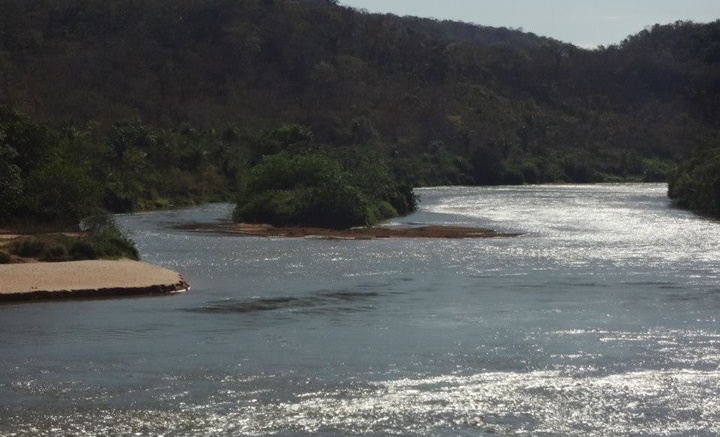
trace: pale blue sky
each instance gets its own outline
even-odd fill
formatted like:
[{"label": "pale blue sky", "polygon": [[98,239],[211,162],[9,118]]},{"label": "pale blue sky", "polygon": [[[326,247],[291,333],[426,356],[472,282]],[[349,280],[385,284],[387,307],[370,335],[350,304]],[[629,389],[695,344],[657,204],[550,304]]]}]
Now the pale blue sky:
[{"label": "pale blue sky", "polygon": [[339,0],[342,5],[378,12],[456,20],[494,27],[522,27],[525,31],[586,47],[619,43],[628,35],[637,33],[649,25],[658,23],[665,24],[681,20],[690,20],[704,23],[720,19],[720,0]]}]

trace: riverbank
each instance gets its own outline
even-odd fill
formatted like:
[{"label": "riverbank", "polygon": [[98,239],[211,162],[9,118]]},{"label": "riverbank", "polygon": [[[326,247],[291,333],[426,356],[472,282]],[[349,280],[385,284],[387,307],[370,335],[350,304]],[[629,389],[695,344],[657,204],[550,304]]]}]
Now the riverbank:
[{"label": "riverbank", "polygon": [[57,262],[104,259],[122,259],[139,260],[139,254],[133,241],[126,237],[110,217],[97,217],[94,229],[86,231],[81,231],[70,229],[38,228],[34,229],[0,229],[0,264],[44,262]]},{"label": "riverbank", "polygon": [[68,298],[93,298],[120,296],[170,294],[187,291],[190,287],[179,273],[156,265],[130,260],[92,260],[67,262],[11,264],[0,265],[0,301],[19,301],[41,299]]},{"label": "riverbank", "polygon": [[382,226],[355,228],[344,230],[308,227],[276,227],[265,224],[233,223],[196,223],[182,226],[178,228],[197,232],[218,233],[233,235],[298,238],[365,240],[381,238],[443,238],[447,239],[513,237],[522,235],[518,233],[502,233],[486,228],[432,225]]}]

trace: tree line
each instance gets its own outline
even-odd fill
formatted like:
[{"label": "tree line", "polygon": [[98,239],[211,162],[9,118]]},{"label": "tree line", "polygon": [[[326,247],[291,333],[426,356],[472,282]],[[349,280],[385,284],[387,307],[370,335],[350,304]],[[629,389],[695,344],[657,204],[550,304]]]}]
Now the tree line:
[{"label": "tree line", "polygon": [[[463,23],[368,13],[325,0],[144,0],[45,0],[41,2],[6,0],[0,13],[0,99],[6,108],[4,118],[19,117],[29,130],[0,136],[0,167],[7,170],[0,179],[7,212],[53,218],[59,207],[33,191],[55,179],[81,182],[69,187],[55,186],[56,193],[91,204],[117,211],[235,197],[236,193],[248,203],[261,189],[258,165],[276,166],[283,160],[302,166],[315,159],[329,159],[337,177],[359,183],[359,173],[343,160],[351,152],[376,163],[401,194],[407,185],[546,183],[550,182],[657,181],[693,174],[685,164],[674,172],[675,165],[717,145],[720,112],[720,21],[707,24],[681,22],[650,27],[616,45],[589,50],[514,29],[492,28]],[[361,188],[365,220],[370,218],[381,203],[405,196],[386,189],[381,196]],[[291,135],[305,135],[312,135],[312,150],[302,150]]]}]

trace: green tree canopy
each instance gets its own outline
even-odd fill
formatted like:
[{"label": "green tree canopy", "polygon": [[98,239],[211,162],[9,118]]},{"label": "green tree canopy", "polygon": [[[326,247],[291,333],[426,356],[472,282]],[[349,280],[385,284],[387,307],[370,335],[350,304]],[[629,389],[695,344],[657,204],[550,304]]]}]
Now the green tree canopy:
[{"label": "green tree canopy", "polygon": [[315,226],[341,229],[366,224],[369,219],[367,211],[367,201],[357,188],[350,184],[350,175],[343,170],[337,161],[322,154],[304,154],[292,156],[284,153],[267,157],[251,171],[248,184],[242,195],[234,214],[235,221],[263,222],[278,226]]}]

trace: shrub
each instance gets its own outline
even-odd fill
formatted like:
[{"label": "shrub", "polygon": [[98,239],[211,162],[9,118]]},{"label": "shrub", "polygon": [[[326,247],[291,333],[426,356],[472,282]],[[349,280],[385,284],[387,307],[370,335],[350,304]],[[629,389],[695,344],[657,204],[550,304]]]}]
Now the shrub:
[{"label": "shrub", "polygon": [[375,224],[384,220],[396,217],[399,215],[397,211],[389,202],[385,201],[381,201],[374,204],[368,209],[369,215],[369,224]]},{"label": "shrub", "polygon": [[139,260],[139,254],[133,242],[122,235],[118,235],[109,233],[102,233],[97,235],[93,235],[87,238],[87,243],[91,245],[98,259],[115,259],[126,258],[135,260]]},{"label": "shrub", "polygon": [[515,165],[504,165],[504,176],[503,183],[507,185],[521,185],[525,183],[523,169]]},{"label": "shrub", "polygon": [[235,221],[263,222],[278,226],[316,226],[343,229],[367,223],[367,210],[366,203],[359,191],[348,183],[348,176],[342,169],[338,161],[319,154],[296,155],[278,154],[267,158],[253,169],[248,185],[235,210],[233,216]]},{"label": "shrub", "polygon": [[11,263],[12,259],[11,259],[10,255],[4,252],[0,251],[0,264],[7,264]]},{"label": "shrub", "polygon": [[38,257],[42,253],[46,246],[45,242],[35,237],[27,237],[11,243],[10,248],[11,253],[21,257],[29,258]]},{"label": "shrub", "polygon": [[387,194],[386,199],[397,212],[401,215],[405,215],[415,211],[417,207],[418,197],[415,195],[411,186],[406,184],[400,184],[394,188],[395,190]]},{"label": "shrub", "polygon": [[39,256],[40,261],[56,261],[54,262],[63,261],[67,261],[69,258],[68,254],[68,250],[66,246],[61,244],[58,244],[47,247]]},{"label": "shrub", "polygon": [[291,190],[272,190],[264,191],[253,196],[248,200],[238,205],[234,212],[233,217],[236,222],[243,221],[268,223],[277,226],[313,226],[342,229],[366,224],[368,220],[366,203],[355,189],[346,185],[324,185],[320,187],[302,187]]},{"label": "shrub", "polygon": [[79,240],[74,243],[70,248],[69,253],[72,259],[76,260],[80,260],[97,259],[98,257],[97,253],[95,249],[92,244],[85,240]]},{"label": "shrub", "polygon": [[68,159],[55,158],[35,168],[30,174],[27,185],[27,206],[32,214],[52,222],[67,224],[76,224],[84,217],[101,207],[101,191],[99,183],[95,181],[88,169]]},{"label": "shrub", "polygon": [[2,135],[0,135],[0,220],[13,213],[21,201],[23,192],[23,185],[20,168],[14,164],[14,159],[19,155],[12,147],[4,145],[1,143]]},{"label": "shrub", "polygon": [[51,262],[75,260],[110,259],[128,258],[136,260],[140,258],[133,241],[125,237],[112,218],[106,215],[100,215],[83,220],[81,225],[88,234],[79,238],[59,234],[43,235],[24,238],[13,242],[10,246],[10,252],[20,257],[31,258],[37,258],[42,261],[53,261]]},{"label": "shrub", "polygon": [[117,224],[113,217],[107,214],[98,214],[87,218],[82,221],[81,225],[88,233],[87,237],[74,243],[70,249],[70,253],[74,259],[113,259],[126,258],[138,260],[139,254],[133,241],[125,236]]},{"label": "shrub", "polygon": [[670,174],[668,188],[668,194],[677,206],[720,217],[720,146],[699,150],[687,161],[681,164],[675,171]]},{"label": "shrub", "polygon": [[313,195],[308,201],[305,216],[306,221],[314,225],[329,228],[345,229],[355,226],[360,226],[369,224],[368,206],[362,195],[355,187],[345,184],[339,184],[325,185],[313,191]]},{"label": "shrub", "polygon": [[76,260],[109,259],[119,259],[124,258],[136,260],[140,258],[137,249],[132,241],[120,234],[113,232],[103,231],[105,232],[93,233],[82,239],[75,241],[66,249],[69,258]]},{"label": "shrub", "polygon": [[111,215],[104,213],[89,216],[80,221],[80,230],[87,232],[96,233],[105,231],[120,232],[114,219]]},{"label": "shrub", "polygon": [[382,159],[371,161],[367,157],[357,156],[347,151],[336,151],[337,159],[319,152],[294,155],[282,153],[267,157],[253,169],[233,214],[234,221],[261,222],[279,226],[314,226],[341,229],[372,224],[382,219],[414,211],[417,200],[410,186],[398,183]]},{"label": "shrub", "polygon": [[642,178],[643,182],[666,182],[668,179],[668,174],[671,173],[671,165],[665,162],[660,161],[656,159],[646,159],[642,161],[643,171],[643,176]]}]

